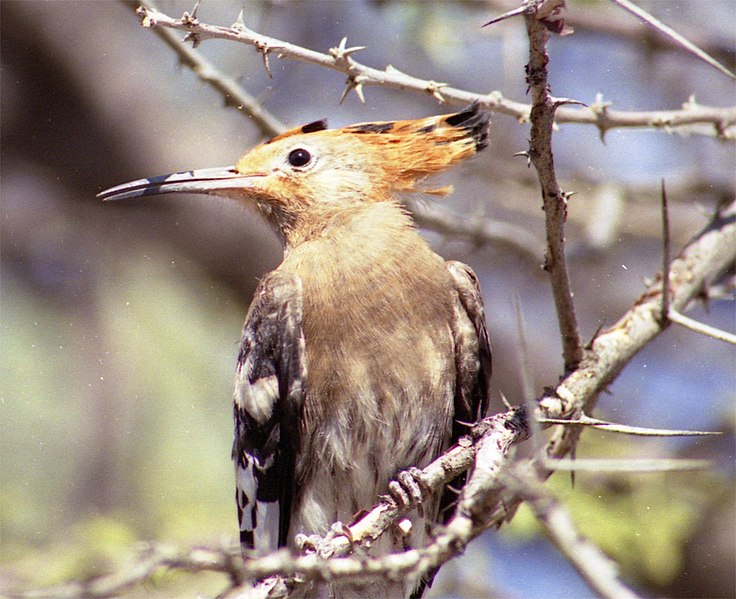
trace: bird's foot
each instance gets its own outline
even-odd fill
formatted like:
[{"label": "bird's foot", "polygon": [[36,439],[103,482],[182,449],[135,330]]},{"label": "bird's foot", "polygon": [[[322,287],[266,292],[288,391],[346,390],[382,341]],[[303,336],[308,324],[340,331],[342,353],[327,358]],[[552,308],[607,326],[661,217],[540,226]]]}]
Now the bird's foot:
[{"label": "bird's foot", "polygon": [[350,528],[342,522],[338,521],[333,524],[324,536],[313,534],[314,535],[297,534],[295,537],[295,546],[298,551],[305,554],[316,554],[325,559],[330,557],[334,553],[335,548],[332,542],[335,538],[342,536],[346,537],[351,546],[355,543]]},{"label": "bird's foot", "polygon": [[316,534],[308,535],[300,533],[295,535],[294,542],[297,552],[307,554],[317,553],[323,540],[321,536]]},{"label": "bird's foot", "polygon": [[426,490],[426,486],[423,480],[423,473],[419,468],[413,467],[399,473],[395,481],[391,481],[388,486],[391,499],[400,507],[410,507],[416,505],[421,516],[423,498]]}]

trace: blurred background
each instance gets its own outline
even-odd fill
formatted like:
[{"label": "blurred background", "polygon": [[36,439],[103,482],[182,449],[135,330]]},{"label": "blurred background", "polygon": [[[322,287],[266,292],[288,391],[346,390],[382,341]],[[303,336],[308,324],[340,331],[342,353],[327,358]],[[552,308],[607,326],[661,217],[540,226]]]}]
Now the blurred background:
[{"label": "blurred background", "polygon": [[[240,330],[257,279],[281,261],[280,243],[256,215],[212,197],[159,197],[103,205],[94,194],[125,181],[192,168],[228,165],[262,138],[257,128],[184,67],[151,30],[142,28],[131,8],[112,2],[1,2],[2,99],[0,259],[0,593],[110,572],[135,555],[141,541],[212,544],[235,536],[231,442],[231,387]],[[733,347],[674,326],[637,356],[598,404],[595,416],[633,425],[726,431],[718,438],[659,441],[586,431],[578,457],[703,457],[714,461],[712,471],[686,474],[578,475],[574,489],[567,475],[551,480],[551,487],[571,507],[579,527],[619,562],[627,580],[646,595],[714,597],[734,595],[734,416],[736,352]],[[685,136],[658,131],[611,130],[602,142],[595,127],[564,125],[554,137],[556,165],[563,189],[573,191],[567,236],[573,286],[584,339],[614,322],[638,297],[661,266],[660,180],[667,179],[675,251],[704,226],[717,203],[734,198],[735,144],[696,134]],[[325,53],[347,35],[349,45],[368,46],[355,59],[378,69],[390,64],[407,73],[483,94],[498,89],[505,97],[525,103],[526,36],[520,19],[481,29],[482,24],[516,3],[388,0],[205,2],[197,14],[202,22],[230,26],[244,7],[244,21],[253,30]],[[481,244],[428,231],[425,236],[443,256],[468,262],[482,281],[494,351],[494,399],[502,390],[513,403],[521,402],[517,324],[512,301],[520,297],[536,391],[557,382],[562,366],[556,319],[543,263],[543,212],[534,173],[515,153],[527,149],[528,126],[498,113],[493,118],[490,149],[442,180],[456,186],[449,199],[430,199],[468,223],[487,221],[517,239]],[[607,1],[571,2],[569,15],[575,34],[550,40],[552,93],[593,104],[598,94],[621,110],[678,109],[692,94],[701,105],[732,106],[736,101],[734,82],[665,42]],[[271,80],[253,47],[207,40],[198,49],[289,127],[326,117],[334,127],[360,121],[417,118],[454,110],[428,95],[369,87],[364,105],[353,93],[338,105],[346,77],[312,65],[270,57]],[[539,531],[523,508],[510,526],[486,534],[461,558],[445,566],[432,591],[434,596],[583,597],[591,593]],[[736,4],[731,0],[658,0],[639,3],[733,69],[736,37]],[[227,584],[222,577],[168,573],[130,596],[213,596]],[[695,307],[688,315],[733,332],[734,296]],[[192,9],[191,1],[166,0],[158,8],[174,17]]]}]

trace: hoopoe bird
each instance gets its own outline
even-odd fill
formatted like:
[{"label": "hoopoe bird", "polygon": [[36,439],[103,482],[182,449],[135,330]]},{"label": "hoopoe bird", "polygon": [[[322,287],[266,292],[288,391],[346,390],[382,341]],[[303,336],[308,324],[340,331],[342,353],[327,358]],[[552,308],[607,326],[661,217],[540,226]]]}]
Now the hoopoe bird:
[{"label": "hoopoe bird", "polygon": [[[283,262],[261,280],[249,309],[241,337],[234,391],[236,498],[243,555],[295,546],[295,535],[327,534],[333,522],[349,522],[362,510],[370,508],[398,474],[411,467],[424,467],[467,431],[467,426],[485,414],[491,368],[489,340],[478,282],[469,266],[440,258],[421,237],[397,194],[418,192],[443,193],[422,187],[424,179],[476,154],[487,145],[488,116],[474,104],[459,113],[415,120],[358,124],[331,130],[323,120],[287,131],[249,151],[234,166],[183,172],[126,183],[100,193],[98,197],[113,200],[168,193],[199,193],[226,197],[259,211],[280,235],[284,246]],[[372,556],[427,543],[430,525],[447,516],[450,493],[441,500],[426,500],[421,509],[411,512],[411,529],[382,535],[371,549]],[[382,582],[373,584],[344,583],[312,588],[311,594],[335,596],[403,596],[410,591],[420,594],[428,581]]]}]

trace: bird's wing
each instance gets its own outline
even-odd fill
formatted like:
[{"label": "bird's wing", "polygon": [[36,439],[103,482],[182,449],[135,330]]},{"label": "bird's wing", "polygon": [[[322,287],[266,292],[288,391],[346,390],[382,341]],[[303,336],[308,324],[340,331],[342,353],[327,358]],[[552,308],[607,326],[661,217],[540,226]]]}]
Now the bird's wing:
[{"label": "bird's wing", "polygon": [[481,292],[477,278],[470,267],[458,261],[448,261],[447,266],[452,278],[457,298],[452,328],[455,342],[455,353],[457,372],[455,407],[452,441],[456,442],[467,430],[467,423],[472,423],[485,416],[489,401],[488,394],[491,375],[491,351]]},{"label": "bird's wing", "polygon": [[[455,359],[457,375],[451,440],[451,444],[456,443],[460,437],[468,432],[468,426],[485,416],[489,402],[488,393],[491,374],[491,352],[488,332],[479,283],[474,273],[470,267],[458,261],[447,261],[446,265],[452,279],[454,291],[453,304],[453,317],[451,326],[455,349]],[[451,487],[461,488],[465,481],[465,475],[461,475],[447,486],[441,498],[438,517],[440,521],[447,522],[453,514],[457,493]],[[420,599],[431,585],[438,568],[425,574],[410,595],[411,599]]]},{"label": "bird's wing", "polygon": [[306,388],[305,342],[302,327],[302,288],[299,276],[274,270],[261,282],[249,310],[243,330],[237,368],[234,397],[235,436],[233,450],[236,475],[236,496],[241,546],[245,550],[270,551],[287,543],[291,505],[295,491],[294,463],[299,444],[299,416]]}]

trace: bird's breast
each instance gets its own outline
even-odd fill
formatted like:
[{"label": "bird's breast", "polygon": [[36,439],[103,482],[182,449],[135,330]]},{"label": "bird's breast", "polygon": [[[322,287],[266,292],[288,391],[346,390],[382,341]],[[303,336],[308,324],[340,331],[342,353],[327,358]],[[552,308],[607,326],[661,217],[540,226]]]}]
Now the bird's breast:
[{"label": "bird's breast", "polygon": [[350,456],[371,454],[375,447],[389,447],[393,453],[389,472],[383,472],[380,465],[373,465],[375,479],[390,477],[397,467],[416,465],[424,455],[434,454],[446,441],[452,409],[456,376],[453,344],[450,326],[452,311],[450,278],[443,262],[413,230],[402,230],[400,234],[368,236],[357,244],[326,239],[298,255],[304,296],[303,328],[305,337],[308,379],[302,422],[305,456],[318,456],[332,467],[350,469]]}]

